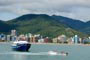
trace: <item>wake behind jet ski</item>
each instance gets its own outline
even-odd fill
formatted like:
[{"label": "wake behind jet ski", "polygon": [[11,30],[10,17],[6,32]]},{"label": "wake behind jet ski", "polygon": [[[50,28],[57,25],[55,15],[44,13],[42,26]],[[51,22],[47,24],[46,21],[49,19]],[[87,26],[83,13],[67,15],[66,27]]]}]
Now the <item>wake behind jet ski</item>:
[{"label": "wake behind jet ski", "polygon": [[68,54],[68,52],[63,52],[65,51],[60,52],[54,51],[48,51],[48,55],[58,55],[67,56]]},{"label": "wake behind jet ski", "polygon": [[57,55],[59,53],[55,51],[48,51],[48,54],[51,55]]}]

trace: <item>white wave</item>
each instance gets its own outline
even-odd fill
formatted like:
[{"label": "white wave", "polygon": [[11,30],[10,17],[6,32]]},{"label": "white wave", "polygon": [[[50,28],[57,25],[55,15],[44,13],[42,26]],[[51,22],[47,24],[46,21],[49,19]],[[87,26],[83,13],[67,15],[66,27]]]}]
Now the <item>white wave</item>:
[{"label": "white wave", "polygon": [[[53,55],[55,54],[50,54],[47,52],[40,52],[36,53],[28,52],[2,52],[4,53],[0,53],[0,55]],[[56,54],[54,55],[59,55],[66,56],[63,54],[64,55],[61,54]]]}]

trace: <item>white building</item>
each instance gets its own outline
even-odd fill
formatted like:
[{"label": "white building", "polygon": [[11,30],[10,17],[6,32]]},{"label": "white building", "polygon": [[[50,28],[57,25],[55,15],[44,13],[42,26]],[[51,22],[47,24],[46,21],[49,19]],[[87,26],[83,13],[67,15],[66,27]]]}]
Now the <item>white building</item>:
[{"label": "white building", "polygon": [[16,36],[17,34],[16,35],[16,30],[11,30],[11,36]]},{"label": "white building", "polygon": [[73,38],[75,44],[79,43],[79,39],[78,35],[75,35]]}]

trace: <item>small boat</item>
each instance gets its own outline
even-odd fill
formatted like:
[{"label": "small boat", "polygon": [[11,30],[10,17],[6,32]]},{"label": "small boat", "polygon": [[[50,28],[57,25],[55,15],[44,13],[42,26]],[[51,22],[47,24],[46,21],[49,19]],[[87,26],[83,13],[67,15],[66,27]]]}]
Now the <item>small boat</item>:
[{"label": "small boat", "polygon": [[29,51],[30,46],[31,48],[31,44],[30,44],[26,41],[14,41],[12,45],[12,49],[16,51]]}]

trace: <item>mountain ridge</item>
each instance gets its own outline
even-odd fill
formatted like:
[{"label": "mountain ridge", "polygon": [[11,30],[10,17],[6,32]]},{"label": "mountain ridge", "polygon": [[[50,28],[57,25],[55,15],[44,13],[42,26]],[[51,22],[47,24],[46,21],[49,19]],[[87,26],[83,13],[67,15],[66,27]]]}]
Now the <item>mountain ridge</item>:
[{"label": "mountain ridge", "polygon": [[[52,15],[53,18],[63,23],[76,30],[78,30],[84,33],[88,34],[87,30],[88,32],[89,30],[89,35],[90,33],[89,29],[90,30],[90,25],[90,21],[86,22],[85,22],[78,20],[72,19],[67,17],[59,16],[54,15],[53,17]],[[89,28],[88,30],[87,28],[88,28]]]},{"label": "mountain ridge", "polygon": [[[16,29],[20,34],[25,33],[30,33],[28,32],[35,34],[40,34],[45,36],[54,37],[58,36],[59,35],[64,34],[68,36],[69,37],[74,35],[77,34],[81,36],[85,36],[86,34],[81,33],[78,29],[75,29],[75,28],[71,26],[73,24],[69,25],[67,24],[69,23],[63,23],[63,22],[58,20],[56,19],[55,18],[55,17],[47,15],[48,14],[25,14],[27,15],[23,15],[14,19],[7,21],[6,20],[6,24],[12,25],[10,26],[14,28],[11,29]],[[64,19],[65,21],[66,18],[62,16]],[[61,20],[63,18],[59,19]],[[68,19],[70,19],[69,17]]]}]

